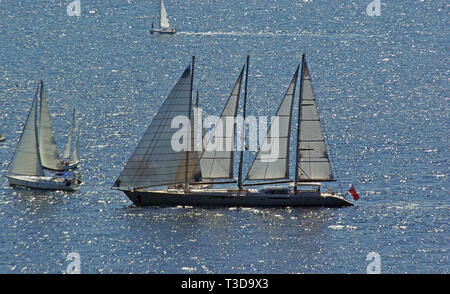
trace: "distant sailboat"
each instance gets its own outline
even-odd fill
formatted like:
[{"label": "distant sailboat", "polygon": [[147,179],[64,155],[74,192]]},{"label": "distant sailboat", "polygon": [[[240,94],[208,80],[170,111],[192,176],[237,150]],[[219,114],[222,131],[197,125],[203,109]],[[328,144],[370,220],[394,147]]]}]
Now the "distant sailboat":
[{"label": "distant sailboat", "polygon": [[[39,127],[38,131],[39,145],[39,149],[43,167],[46,169],[57,171],[61,171],[76,168],[78,162],[68,161],[62,161],[59,155],[56,143],[55,138],[45,94],[43,81],[41,81],[40,88],[40,106]],[[73,131],[73,125],[72,128]]]},{"label": "distant sailboat", "polygon": [[[62,164],[65,169],[71,169],[76,168],[79,162],[79,131],[78,120],[76,117],[76,111],[74,107],[72,118],[72,123],[70,131],[68,135],[67,143],[66,144],[62,156]],[[76,135],[75,140],[75,145],[73,149],[72,148],[73,142],[73,138],[74,134]]]},{"label": "distant sailboat", "polygon": [[[67,190],[72,191],[79,189],[79,184],[75,174],[71,173],[63,175],[46,176],[42,164],[40,148],[38,136],[37,119],[37,106],[38,98],[42,97],[42,87],[43,83],[41,82],[36,92],[35,96],[20,138],[15,150],[11,163],[9,172],[7,176],[9,181],[10,185],[16,185],[30,188],[56,190]],[[47,149],[41,154],[48,155],[50,149]],[[37,95],[39,91],[41,95]],[[41,113],[42,111],[42,103],[41,105]],[[44,118],[44,124],[46,123]]]},{"label": "distant sailboat", "polygon": [[164,1],[160,0],[160,13],[159,24],[159,28],[154,28],[153,23],[152,24],[151,30],[151,34],[155,33],[164,34],[172,34],[176,33],[176,31],[170,24],[167,12],[165,6]]},{"label": "distant sailboat", "polygon": [[[244,151],[240,150],[238,180],[234,181],[233,168],[234,146],[224,151],[210,150],[207,144],[200,159],[194,151],[194,141],[186,142],[191,147],[181,151],[172,150],[170,138],[178,131],[170,126],[172,119],[183,114],[192,121],[192,91],[194,64],[194,58],[166,99],[136,148],[133,154],[115,183],[113,188],[121,190],[137,205],[189,205],[212,206],[315,206],[338,207],[354,205],[340,194],[329,192],[320,192],[320,181],[334,181],[311,84],[310,74],[303,54],[301,65],[297,69],[276,114],[276,120],[280,131],[272,135],[272,123],[263,145],[269,141],[278,141],[279,152],[276,157],[270,158],[272,152],[259,150],[245,180],[261,180],[265,182],[243,184],[242,172]],[[300,70],[300,84],[295,181],[289,180],[289,149],[292,113],[299,72]],[[220,121],[236,116],[244,70],[243,68],[222,113]],[[200,164],[203,179],[232,179],[232,181],[214,181],[210,184],[238,183],[237,189],[195,188],[199,184],[194,174]],[[233,145],[236,132],[235,127],[223,132],[213,132],[214,141],[228,146]],[[249,60],[247,56],[244,91],[243,116],[245,121]],[[243,187],[255,185],[266,185],[260,189],[248,189]],[[293,190],[288,186],[272,186],[281,183],[293,183]],[[297,185],[309,187],[300,190]],[[244,136],[243,128],[240,135]],[[156,188],[163,186],[167,188]]]},{"label": "distant sailboat", "polygon": [[2,142],[6,140],[6,139],[1,133],[0,135],[0,142]]}]

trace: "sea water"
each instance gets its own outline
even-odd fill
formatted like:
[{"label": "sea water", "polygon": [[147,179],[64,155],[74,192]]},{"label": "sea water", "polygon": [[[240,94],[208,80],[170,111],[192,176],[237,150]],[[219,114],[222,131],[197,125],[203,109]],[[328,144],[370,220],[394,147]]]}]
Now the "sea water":
[{"label": "sea water", "polygon": [[[280,1],[222,1],[166,0],[166,6],[172,24],[179,32],[173,36],[150,35],[151,22],[157,23],[158,1],[117,0],[111,1],[80,0],[80,16],[70,16],[66,10],[71,1],[2,0],[0,18],[0,131],[7,139],[0,147],[0,273],[66,273],[76,268],[82,273],[363,273],[375,271],[383,273],[449,273],[449,267],[449,82],[449,6],[447,1],[380,1],[379,11],[367,9],[371,0],[323,1],[284,0]],[[194,89],[199,91],[200,105],[206,115],[219,115],[248,54],[250,58],[247,114],[257,116],[274,115],[303,52],[306,56],[338,183],[323,186],[344,191],[353,183],[361,197],[352,208],[247,208],[135,207],[122,192],[109,190],[164,99],[194,55],[196,59]],[[10,187],[5,176],[39,80],[44,80],[57,143],[61,152],[69,131],[73,106],[77,108],[80,124],[80,146],[83,187],[75,193],[30,190]],[[244,175],[256,153],[245,152]]]}]

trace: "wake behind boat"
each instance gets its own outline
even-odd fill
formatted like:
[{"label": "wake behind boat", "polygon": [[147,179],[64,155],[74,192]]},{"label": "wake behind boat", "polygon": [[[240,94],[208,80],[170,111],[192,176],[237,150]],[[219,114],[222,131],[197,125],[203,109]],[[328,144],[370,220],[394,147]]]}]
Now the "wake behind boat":
[{"label": "wake behind boat", "polygon": [[[311,83],[311,79],[304,54],[276,114],[279,132],[272,132],[272,124],[262,145],[277,139],[279,153],[268,161],[271,151],[259,150],[245,178],[246,181],[260,181],[243,184],[243,149],[241,148],[239,159],[239,171],[237,181],[234,180],[234,150],[218,151],[207,147],[213,142],[220,141],[229,146],[234,146],[235,128],[218,131],[217,126],[230,119],[236,119],[244,71],[245,75],[243,114],[244,122],[246,114],[249,56],[237,79],[220,119],[200,157],[194,146],[195,133],[193,129],[186,144],[191,147],[181,151],[176,151],[171,145],[171,139],[178,130],[172,127],[172,120],[179,115],[187,115],[192,126],[192,94],[194,67],[194,57],[191,65],[185,70],[156,115],[115,183],[113,188],[123,191],[136,205],[188,205],[211,206],[315,206],[338,207],[354,205],[340,194],[331,192],[325,193],[320,191],[321,182],[334,180]],[[295,178],[291,181],[289,174],[289,149],[292,113],[299,72],[300,70],[300,81]],[[198,184],[206,185],[209,180],[212,185],[238,183],[237,189],[229,189],[197,188]],[[263,185],[262,189],[250,189],[246,186]],[[202,179],[199,183],[197,174],[200,169]],[[289,186],[273,186],[281,183],[290,184]],[[242,137],[241,144],[246,140]]]},{"label": "wake behind boat", "polygon": [[[10,185],[16,185],[24,187],[38,189],[61,190],[66,190],[71,191],[79,189],[79,182],[76,173],[46,175],[43,167],[38,136],[37,119],[37,108],[38,98],[42,96],[42,81],[37,90],[20,138],[17,144],[11,163],[9,172],[7,176]],[[43,105],[41,104],[41,114]],[[37,95],[39,91],[41,95]],[[46,154],[44,151],[42,154]]]},{"label": "wake behind boat", "polygon": [[166,10],[165,5],[163,0],[160,0],[160,5],[159,16],[160,14],[159,23],[159,28],[154,28],[154,26],[152,22],[151,29],[151,34],[155,33],[164,34],[172,34],[176,33],[176,31],[170,24],[169,18]]}]

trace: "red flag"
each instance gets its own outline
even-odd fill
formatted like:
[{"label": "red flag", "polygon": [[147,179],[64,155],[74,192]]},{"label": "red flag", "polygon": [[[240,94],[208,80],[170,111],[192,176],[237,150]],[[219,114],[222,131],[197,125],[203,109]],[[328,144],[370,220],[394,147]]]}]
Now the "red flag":
[{"label": "red flag", "polygon": [[355,201],[359,199],[360,198],[356,191],[354,186],[352,184],[348,192],[352,195]]}]

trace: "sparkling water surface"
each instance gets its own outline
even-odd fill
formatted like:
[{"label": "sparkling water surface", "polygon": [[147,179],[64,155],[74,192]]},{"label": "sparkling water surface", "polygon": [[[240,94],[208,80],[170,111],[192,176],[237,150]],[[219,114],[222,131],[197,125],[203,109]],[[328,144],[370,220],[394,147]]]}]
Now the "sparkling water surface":
[{"label": "sparkling water surface", "polygon": [[[382,1],[380,17],[370,17],[365,10],[370,0],[326,1],[285,0],[281,1],[219,1],[167,0],[166,5],[172,23],[179,32],[170,36],[150,35],[150,23],[156,20],[157,1],[124,0],[104,1],[81,0],[81,17],[68,17],[66,8],[70,1],[1,0],[0,23],[0,131],[7,139],[0,146],[0,273],[64,273],[69,263],[66,258],[70,252],[80,253],[81,273],[365,273],[370,262],[366,258],[371,251],[380,255],[382,273],[449,273],[449,267],[449,121],[449,4],[445,0]],[[336,174],[343,189],[354,183],[361,197],[354,207],[337,209],[321,208],[253,208],[135,207],[124,194],[110,189],[164,99],[194,55],[196,60],[194,88],[199,90],[201,107],[207,115],[219,115],[248,53],[251,57],[250,64],[248,115],[274,115],[302,54],[306,54]],[[8,166],[40,79],[45,81],[49,106],[60,152],[65,142],[73,107],[77,108],[81,121],[82,189],[73,193],[29,190],[9,187],[6,177]],[[254,155],[250,153],[245,156],[245,173]]]}]

